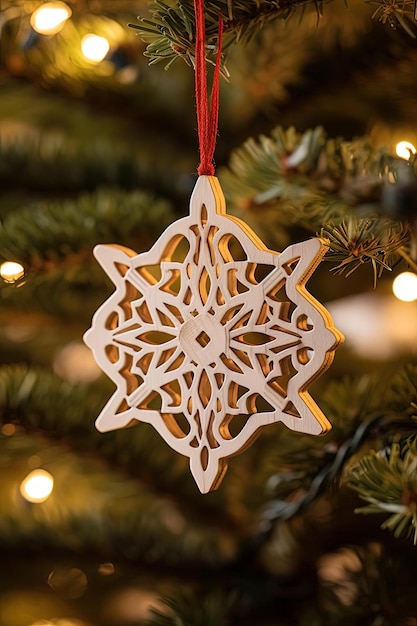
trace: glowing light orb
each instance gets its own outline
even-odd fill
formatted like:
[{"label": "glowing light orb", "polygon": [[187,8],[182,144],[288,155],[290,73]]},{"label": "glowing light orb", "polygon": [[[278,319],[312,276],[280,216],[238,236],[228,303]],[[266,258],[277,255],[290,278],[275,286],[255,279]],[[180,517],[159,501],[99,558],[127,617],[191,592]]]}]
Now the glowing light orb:
[{"label": "glowing light orb", "polygon": [[24,273],[24,269],[22,265],[16,262],[8,261],[0,264],[0,275],[4,281],[9,283],[13,283],[17,280],[22,277]]},{"label": "glowing light orb", "polygon": [[408,271],[402,273],[397,276],[393,282],[392,288],[395,296],[400,300],[407,302],[411,302],[417,300],[417,274]]},{"label": "glowing light orb", "polygon": [[58,1],[50,2],[38,7],[31,16],[30,23],[33,29],[40,34],[50,35],[58,33],[64,26],[67,19],[71,16],[72,12],[70,8],[64,2]]},{"label": "glowing light orb", "polygon": [[396,153],[398,157],[408,160],[412,154],[416,153],[416,147],[411,143],[407,141],[402,141],[396,144]]},{"label": "glowing light orb", "polygon": [[60,349],[55,355],[53,361],[53,368],[56,374],[65,379],[73,383],[84,382],[90,382],[95,380],[100,376],[101,372],[90,350],[85,346],[78,342],[71,342]]},{"label": "glowing light orb", "polygon": [[40,469],[36,469],[29,473],[20,485],[20,491],[22,496],[28,501],[34,503],[40,503],[46,501],[52,493],[54,482],[52,475],[47,471]]},{"label": "glowing light orb", "polygon": [[103,60],[107,54],[110,48],[110,44],[106,38],[93,34],[88,34],[83,37],[81,44],[81,49],[83,54],[85,58],[92,62],[99,62]]}]

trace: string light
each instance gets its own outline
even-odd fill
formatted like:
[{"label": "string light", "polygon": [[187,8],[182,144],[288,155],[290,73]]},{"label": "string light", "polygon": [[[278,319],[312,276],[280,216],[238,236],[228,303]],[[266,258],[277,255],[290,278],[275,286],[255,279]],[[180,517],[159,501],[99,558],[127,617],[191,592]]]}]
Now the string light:
[{"label": "string light", "polygon": [[40,34],[49,35],[55,34],[61,31],[64,26],[67,19],[71,16],[72,12],[70,8],[64,2],[58,1],[55,1],[44,4],[35,10],[30,19],[30,23],[33,29]]},{"label": "string light", "polygon": [[94,62],[99,62],[103,60],[107,54],[110,48],[110,44],[106,38],[93,34],[88,34],[83,37],[81,44],[81,49],[83,54],[89,61]]},{"label": "string light", "polygon": [[0,264],[0,275],[4,281],[9,283],[13,283],[17,280],[22,277],[24,273],[24,269],[22,265],[16,262],[8,261]]},{"label": "string light", "polygon": [[416,149],[414,145],[411,143],[407,141],[402,141],[396,144],[396,153],[398,157],[408,160],[412,154],[416,153]]},{"label": "string light", "polygon": [[407,302],[411,302],[417,300],[417,274],[410,272],[403,272],[397,276],[393,282],[392,288],[395,296],[400,300]]},{"label": "string light", "polygon": [[46,501],[52,493],[54,482],[53,478],[49,472],[41,469],[36,469],[29,473],[20,485],[20,491],[23,497],[28,501],[34,503],[40,503]]}]

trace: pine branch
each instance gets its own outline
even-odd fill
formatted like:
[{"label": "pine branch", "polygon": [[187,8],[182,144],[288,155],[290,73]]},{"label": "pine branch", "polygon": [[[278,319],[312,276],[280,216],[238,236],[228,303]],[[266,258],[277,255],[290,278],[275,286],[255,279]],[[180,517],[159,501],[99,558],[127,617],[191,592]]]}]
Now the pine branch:
[{"label": "pine branch", "polygon": [[167,201],[155,199],[151,194],[139,191],[125,192],[113,189],[100,189],[89,194],[83,194],[74,200],[34,202],[27,207],[7,214],[0,225],[0,259],[19,261],[28,269],[29,274],[54,269],[65,263],[73,263],[77,254],[78,261],[91,256],[91,248],[98,243],[134,243],[139,248],[146,249],[173,219],[173,212]]},{"label": "pine branch", "polygon": [[[224,19],[224,38],[223,48],[225,52],[234,43],[246,44],[269,22],[276,19],[288,19],[298,7],[313,4],[320,13],[322,3],[315,0],[285,0],[281,2],[266,0],[210,0],[205,3],[206,25],[206,47],[208,60],[213,60],[217,38],[219,16]],[[140,24],[129,24],[136,29],[143,40],[148,43],[145,55],[151,59],[150,64],[163,60],[168,62],[166,68],[179,58],[184,59],[189,66],[194,66],[194,44],[195,22],[193,4],[192,0],[184,0],[180,3],[172,2],[167,3],[159,0],[150,4],[149,9],[151,14],[150,18],[139,18]]]},{"label": "pine branch", "polygon": [[381,527],[392,530],[395,537],[408,536],[416,546],[417,544],[417,435],[400,444],[396,443],[377,452],[372,451],[358,462],[351,470],[348,475],[348,485],[359,494],[359,496],[370,504],[356,510],[356,512],[366,514],[379,513],[390,514]]},{"label": "pine branch", "polygon": [[144,192],[125,192],[112,189],[100,189],[89,194],[82,194],[79,198],[63,201],[52,200],[32,203],[27,207],[8,212],[0,225],[0,260],[16,261],[23,265],[25,272],[21,279],[11,285],[0,280],[0,296],[3,308],[11,310],[38,310],[86,325],[87,321],[109,291],[108,279],[93,259],[92,250],[97,243],[118,243],[134,249],[139,252],[150,247],[165,226],[173,220],[173,213],[167,201],[155,199],[151,194]]},{"label": "pine branch", "polygon": [[399,250],[408,245],[413,234],[405,217],[403,223],[388,219],[394,211],[405,184],[417,189],[414,159],[407,164],[381,149],[374,149],[365,138],[347,142],[341,138],[330,140],[320,126],[301,135],[292,128],[286,131],[277,126],[269,137],[264,136],[249,140],[232,154],[229,169],[221,172],[221,178],[229,201],[238,213],[243,213],[251,218],[274,223],[282,228],[289,224],[302,226],[311,232],[321,228],[321,236],[329,241],[330,252],[327,258],[340,262],[332,271],[349,275],[364,263],[371,262],[376,280],[384,268],[389,270],[400,258]]},{"label": "pine branch", "polygon": [[[361,498],[370,503],[356,511],[360,513],[392,513],[381,527],[390,529],[396,537],[407,535],[417,544],[417,482],[416,478],[417,458],[417,437],[415,433],[401,443],[391,442],[378,452],[371,452],[356,463],[347,474],[348,486],[357,492]],[[417,418],[417,364],[408,362],[396,375],[383,397],[388,408],[400,412],[408,418],[411,423],[415,423]],[[397,435],[394,441],[398,439]]]},{"label": "pine branch", "polygon": [[415,4],[414,0],[401,0],[397,1],[387,0],[364,0],[370,4],[378,5],[374,12],[373,17],[374,18],[378,17],[378,20],[394,29],[401,28],[412,38],[416,38],[415,27]]},{"label": "pine branch", "polygon": [[[124,472],[111,465],[103,467],[91,453],[80,455],[81,445],[75,453],[71,452],[68,437],[63,438],[58,442],[47,433],[26,435],[18,428],[7,435],[0,434],[1,468],[0,486],[2,493],[0,505],[0,541],[3,546],[33,547],[60,552],[79,551],[98,553],[104,548],[110,559],[134,561],[145,568],[147,564],[165,574],[175,564],[187,571],[189,567],[209,569],[227,563],[228,555],[221,540],[232,541],[229,531],[211,528],[185,517],[179,504],[160,496],[145,484],[127,477]],[[54,490],[46,503],[31,506],[17,494],[19,485],[28,473],[28,460],[35,460],[54,477]]]},{"label": "pine branch", "polygon": [[404,365],[404,367],[398,371],[393,379],[392,384],[387,391],[387,403],[393,410],[407,414],[411,418],[417,419],[417,364],[411,362]]},{"label": "pine branch", "polygon": [[[365,442],[373,441],[380,442],[389,440],[393,433],[401,432],[407,434],[414,431],[415,426],[409,415],[405,404],[414,402],[414,388],[410,383],[408,371],[414,376],[416,370],[408,366],[396,376],[388,387],[385,378],[380,376],[351,379],[331,383],[325,393],[322,404],[325,413],[333,425],[332,431],[323,438],[312,440],[301,436],[296,439],[288,437],[281,444],[284,451],[278,454],[277,464],[283,470],[270,477],[268,482],[271,491],[274,495],[266,505],[262,517],[262,532],[255,540],[255,544],[267,540],[278,520],[287,520],[303,512],[337,480],[341,479],[348,463],[352,456],[359,453]],[[403,400],[400,408],[395,401],[393,390],[397,391],[401,387]]]},{"label": "pine branch", "polygon": [[185,458],[172,452],[149,425],[141,424],[135,430],[125,429],[105,434],[99,433],[94,427],[94,421],[111,393],[109,386],[98,383],[94,385],[80,384],[73,385],[41,368],[29,368],[25,366],[14,365],[0,367],[0,421],[21,427],[29,434],[48,438],[50,442],[65,442],[66,448],[93,458],[109,467],[115,467],[137,481],[145,490],[153,493],[155,497],[165,498],[167,494],[175,494],[175,500],[193,524],[203,524],[208,516],[213,519],[209,534],[217,535],[218,549],[226,554],[231,547],[228,535],[236,527],[236,522],[226,509],[223,496],[219,493],[209,500],[200,500],[198,510],[194,508],[196,488],[189,474],[188,462]]},{"label": "pine branch", "polygon": [[[299,7],[314,6],[319,18],[321,16],[323,3],[316,0],[286,0],[282,2],[272,2],[268,0],[254,0],[243,2],[239,0],[211,0],[205,3],[206,20],[207,60],[213,60],[217,37],[217,25],[219,16],[223,17],[225,26],[224,47],[225,52],[234,43],[245,45],[268,23],[278,19],[287,20]],[[138,31],[143,41],[149,43],[145,52],[151,64],[161,61],[167,62],[166,69],[180,57],[190,66],[194,66],[194,42],[195,24],[192,0],[184,0],[180,2],[165,2],[159,0],[150,4],[150,18],[138,17],[140,24],[129,24]],[[379,6],[373,15],[394,28],[401,26],[411,37],[415,37],[414,30],[414,9],[413,0],[403,0],[397,3],[386,0],[368,0]]]},{"label": "pine branch", "polygon": [[[126,436],[126,431],[113,432],[111,437],[98,433],[93,424],[111,390],[108,385],[97,384],[92,386],[84,384],[73,385],[40,368],[28,368],[23,365],[3,366],[0,370],[0,410],[3,422],[18,423],[28,432],[48,433],[49,438],[72,440],[73,447],[87,452],[97,452],[118,465],[127,468],[134,459],[141,456],[141,467],[155,463],[155,470],[160,471],[159,463],[169,462],[162,449],[160,458],[154,459],[152,438],[150,429],[145,428],[140,437]],[[171,478],[179,471],[185,471],[180,462],[176,471],[171,465]]]},{"label": "pine branch", "polygon": [[[59,317],[61,322],[68,323],[79,334],[86,330],[94,312],[104,299],[111,291],[111,284],[99,265],[92,258],[92,253],[90,249],[91,262],[86,262],[84,257],[68,256],[68,262],[44,267],[42,271],[26,275],[27,280],[23,277],[12,285],[0,280],[0,297],[3,310],[13,311],[22,313],[29,311],[36,313],[44,313],[55,318],[55,323]],[[30,324],[30,319],[27,314],[27,323]],[[79,325],[76,328],[74,322]]]},{"label": "pine branch", "polygon": [[10,189],[29,189],[32,194],[40,191],[44,193],[67,194],[82,190],[91,191],[101,186],[110,186],[133,190],[139,185],[149,187],[158,180],[158,188],[169,185],[171,173],[165,174],[155,173],[154,156],[151,150],[147,155],[142,151],[134,150],[128,145],[123,145],[98,138],[89,144],[73,142],[63,135],[34,132],[31,136],[20,136],[2,137],[0,144],[0,180],[3,192]]},{"label": "pine branch", "polygon": [[[392,428],[398,425],[398,417],[387,419],[380,416],[376,416],[365,421],[351,437],[334,449],[330,443],[325,451],[331,460],[322,466],[312,480],[308,488],[295,501],[278,499],[268,502],[262,516],[263,537],[259,535],[257,542],[266,540],[270,535],[275,525],[278,520],[288,520],[303,513],[317,499],[327,491],[341,475],[348,462],[366,440],[373,437],[385,428]],[[301,475],[295,471],[287,474],[290,480],[286,480],[285,473],[282,477],[276,476],[271,479],[271,486],[275,482],[280,488],[285,487],[290,488],[293,493],[299,490]]]},{"label": "pine branch", "polygon": [[161,598],[162,603],[166,606],[166,611],[152,609],[153,618],[146,622],[146,626],[225,626],[229,623],[227,619],[227,615],[234,601],[233,595],[220,591],[209,593],[206,592],[201,598],[201,593],[196,594],[186,593],[183,591],[179,591],[174,595]]},{"label": "pine branch", "polygon": [[377,279],[381,277],[384,269],[390,271],[394,265],[398,262],[401,248],[405,247],[410,242],[411,232],[408,224],[379,218],[363,219],[351,216],[340,224],[329,223],[321,229],[320,236],[329,242],[329,250],[325,258],[330,261],[339,261],[338,266],[330,268],[333,273],[349,277],[353,272],[366,263],[371,263],[374,277],[374,288],[376,285]]},{"label": "pine branch", "polygon": [[[281,220],[291,219],[293,223],[302,219],[302,211],[306,211],[305,222],[313,228],[320,222],[325,204],[327,209],[325,218],[342,213],[342,207],[337,206],[336,199],[345,209],[364,200],[370,200],[382,182],[376,178],[393,160],[388,154],[373,149],[366,139],[349,142],[342,139],[329,139],[321,126],[300,135],[293,127],[287,130],[277,127],[271,133],[271,137],[261,136],[257,139],[250,139],[232,153],[228,170],[222,170],[220,175],[227,194],[234,206],[241,210],[248,210],[279,205],[280,211],[286,210]],[[314,202],[323,204],[314,211]]]},{"label": "pine branch", "polygon": [[324,556],[324,562],[331,566],[326,573],[327,580],[322,581],[319,605],[321,609],[317,624],[331,624],[331,626],[345,626],[352,624],[395,626],[407,626],[413,621],[416,610],[413,557],[399,543],[392,548],[375,541],[364,546],[346,545],[337,552]]},{"label": "pine branch", "polygon": [[262,135],[257,139],[250,138],[239,148],[233,151],[228,169],[222,170],[221,177],[229,198],[238,209],[253,209],[281,201],[290,204],[283,219],[291,216],[293,221],[303,216],[297,213],[309,208],[305,221],[312,227],[320,222],[323,206],[315,210],[310,204],[316,201],[327,202],[327,220],[335,210],[337,216],[342,213],[342,208],[337,206],[336,201],[343,205],[344,210],[377,199],[383,183],[394,169],[395,159],[383,149],[375,150],[366,138],[349,141],[339,138],[329,139],[323,128],[318,127],[301,134],[290,128],[286,131],[279,126],[272,130],[270,137]]}]

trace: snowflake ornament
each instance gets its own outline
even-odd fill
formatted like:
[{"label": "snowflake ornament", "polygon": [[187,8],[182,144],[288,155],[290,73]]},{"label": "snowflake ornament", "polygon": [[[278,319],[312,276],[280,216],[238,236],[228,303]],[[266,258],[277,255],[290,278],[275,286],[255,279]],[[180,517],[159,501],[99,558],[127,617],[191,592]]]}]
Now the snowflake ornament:
[{"label": "snowflake ornament", "polygon": [[97,430],[107,431],[128,426],[137,421],[150,423],[172,448],[190,459],[190,468],[201,493],[217,489],[227,469],[227,459],[248,447],[263,427],[281,421],[291,430],[318,435],[332,427],[306,390],[308,385],[327,369],[343,336],[335,327],[327,310],[306,291],[305,284],[328,248],[320,239],[314,239],[290,246],[281,253],[268,250],[244,222],[226,214],[224,198],[217,177],[200,175],[191,198],[190,215],[170,225],[150,250],[140,254],[116,245],[98,245],[94,254],[117,288],[94,315],[92,325],[84,337],[101,368],[116,383],[117,389],[97,419]]}]

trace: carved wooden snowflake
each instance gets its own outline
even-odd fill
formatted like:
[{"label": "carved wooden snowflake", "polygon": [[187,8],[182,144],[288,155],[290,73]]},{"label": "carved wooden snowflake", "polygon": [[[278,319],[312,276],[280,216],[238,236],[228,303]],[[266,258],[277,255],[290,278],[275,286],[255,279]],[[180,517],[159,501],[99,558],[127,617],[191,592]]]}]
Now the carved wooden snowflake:
[{"label": "carved wooden snowflake", "polygon": [[189,458],[191,471],[202,493],[208,492],[219,485],[227,468],[227,459],[246,448],[265,425],[280,421],[293,430],[313,434],[326,432],[331,426],[305,388],[331,364],[335,348],[344,338],[334,327],[329,314],[305,289],[304,285],[327,249],[322,240],[314,239],[291,246],[280,254],[267,249],[243,221],[226,215],[223,193],[216,177],[200,176],[190,201],[190,215],[169,226],[150,251],[140,254],[119,246],[101,245],[95,248],[95,255],[116,286],[115,291],[97,311],[85,339],[100,366],[116,384],[117,389],[97,419],[97,429],[107,431],[127,426],[136,420],[150,423],[173,449]]}]

